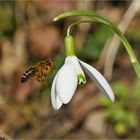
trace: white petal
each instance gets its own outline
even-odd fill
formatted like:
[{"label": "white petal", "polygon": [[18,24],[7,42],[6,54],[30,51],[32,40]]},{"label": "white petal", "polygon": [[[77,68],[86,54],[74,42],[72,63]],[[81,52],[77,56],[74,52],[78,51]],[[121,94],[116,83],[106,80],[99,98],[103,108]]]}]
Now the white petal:
[{"label": "white petal", "polygon": [[114,101],[115,98],[112,90],[108,83],[105,79],[96,69],[84,62],[79,60],[79,62],[80,62],[82,67],[90,78],[94,81],[97,86],[101,91],[102,92],[112,101]]},{"label": "white petal", "polygon": [[84,83],[82,84],[86,83],[86,80],[85,75],[78,61],[78,58],[75,56],[70,56],[66,58],[65,61],[66,64],[73,64],[73,65],[75,68],[78,76],[81,75],[82,76],[79,80],[79,76],[78,79],[78,84]]},{"label": "white petal", "polygon": [[57,74],[59,73],[57,73],[53,81],[51,91],[51,99],[52,105],[55,110],[57,110],[62,106],[62,102],[59,97],[56,91],[56,86]]},{"label": "white petal", "polygon": [[61,100],[64,104],[67,104],[71,99],[75,92],[77,85],[77,74],[75,69],[73,65],[71,64],[66,64],[66,62],[60,70],[58,74],[57,80],[56,83],[56,90]]},{"label": "white petal", "polygon": [[70,56],[66,58],[65,61],[66,64],[73,64],[76,70],[77,74],[83,74],[81,75],[85,76],[83,71],[78,61],[78,58],[75,56]]}]

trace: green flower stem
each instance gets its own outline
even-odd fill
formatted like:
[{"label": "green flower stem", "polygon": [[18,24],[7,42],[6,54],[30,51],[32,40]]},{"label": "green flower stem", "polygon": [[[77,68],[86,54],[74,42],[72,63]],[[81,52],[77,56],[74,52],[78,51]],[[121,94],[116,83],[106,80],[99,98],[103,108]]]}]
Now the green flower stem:
[{"label": "green flower stem", "polygon": [[72,27],[81,23],[91,22],[95,22],[97,21],[93,19],[91,20],[80,20],[69,25],[67,31],[67,36],[71,35],[70,34],[70,30]]},{"label": "green flower stem", "polygon": [[112,23],[108,20],[101,16],[93,12],[83,11],[79,11],[75,10],[77,11],[71,11],[63,13],[54,18],[54,21],[58,21],[58,20],[73,16],[83,16],[88,17],[91,19],[89,20],[82,20],[71,24],[68,28],[68,30],[67,35],[70,36],[70,30],[72,26],[85,22],[98,22],[108,26],[109,27],[118,35],[126,50],[130,58],[131,62],[132,63],[136,73],[139,79],[140,79],[140,66],[138,61],[129,43],[121,31]]},{"label": "green flower stem", "polygon": [[67,35],[65,38],[64,43],[65,41],[65,46],[66,56],[74,56],[75,54],[75,44],[74,39],[71,35]]}]

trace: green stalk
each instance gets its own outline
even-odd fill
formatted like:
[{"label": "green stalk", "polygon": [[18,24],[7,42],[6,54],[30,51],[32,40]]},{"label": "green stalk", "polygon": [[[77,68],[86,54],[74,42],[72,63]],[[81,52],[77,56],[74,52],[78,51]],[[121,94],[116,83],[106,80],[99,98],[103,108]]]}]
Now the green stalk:
[{"label": "green stalk", "polygon": [[65,48],[66,56],[75,56],[75,44],[74,39],[71,35],[67,35],[65,38],[64,43],[65,41]]},{"label": "green stalk", "polygon": [[108,26],[109,27],[118,35],[126,50],[130,58],[131,62],[138,77],[140,80],[140,66],[138,61],[135,55],[131,46],[127,40],[122,32],[112,23],[108,20],[101,16],[93,12],[85,11],[79,11],[75,10],[77,11],[71,11],[63,13],[54,18],[54,21],[58,21],[58,20],[73,16],[83,16],[88,17],[91,19],[89,20],[83,20],[73,23],[70,25],[69,26],[67,31],[67,35],[70,35],[70,30],[72,26],[85,22],[96,22],[101,23]]}]

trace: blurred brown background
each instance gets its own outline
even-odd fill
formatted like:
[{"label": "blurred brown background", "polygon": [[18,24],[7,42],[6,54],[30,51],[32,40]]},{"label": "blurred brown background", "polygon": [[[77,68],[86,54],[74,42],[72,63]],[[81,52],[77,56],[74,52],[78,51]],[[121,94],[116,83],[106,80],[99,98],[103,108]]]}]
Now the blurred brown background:
[{"label": "blurred brown background", "polygon": [[[29,1],[23,0],[8,1],[2,0],[0,2],[0,137],[4,139],[27,139],[68,138],[77,139],[102,138],[106,139],[111,138],[140,138],[140,112],[140,81],[138,81],[129,58],[125,50],[109,28],[100,24],[95,23],[89,24],[91,23],[82,24],[73,28],[72,33],[76,40],[76,48],[77,56],[82,60],[92,65],[105,75],[109,81],[113,89],[116,99],[115,103],[112,103],[102,95],[96,87],[93,82],[89,80],[85,85],[80,85],[72,100],[68,105],[64,105],[59,111],[53,111],[50,100],[50,95],[51,83],[57,70],[62,66],[65,57],[64,50],[64,44],[63,40],[66,34],[66,30],[69,24],[79,19],[83,19],[83,17],[65,19],[54,23],[53,18],[64,11],[75,10],[84,10],[95,11],[113,22],[122,30],[132,46],[138,59],[140,60],[140,6],[140,0],[128,1],[117,1],[103,0],[99,1],[95,0],[91,1],[83,0],[30,0]],[[56,69],[50,79],[48,86],[41,85],[33,81],[22,84],[20,81],[22,74],[27,67],[46,58],[50,58],[54,60]],[[120,47],[118,51],[116,49]]]}]

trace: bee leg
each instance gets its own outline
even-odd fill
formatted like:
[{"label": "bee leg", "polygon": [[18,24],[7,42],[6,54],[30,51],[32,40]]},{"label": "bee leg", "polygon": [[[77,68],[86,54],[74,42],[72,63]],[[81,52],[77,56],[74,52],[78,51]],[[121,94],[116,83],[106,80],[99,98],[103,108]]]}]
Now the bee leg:
[{"label": "bee leg", "polygon": [[40,84],[45,84],[46,86],[47,82],[47,77],[43,75],[43,76],[38,77],[40,76],[36,77],[36,79]]}]

